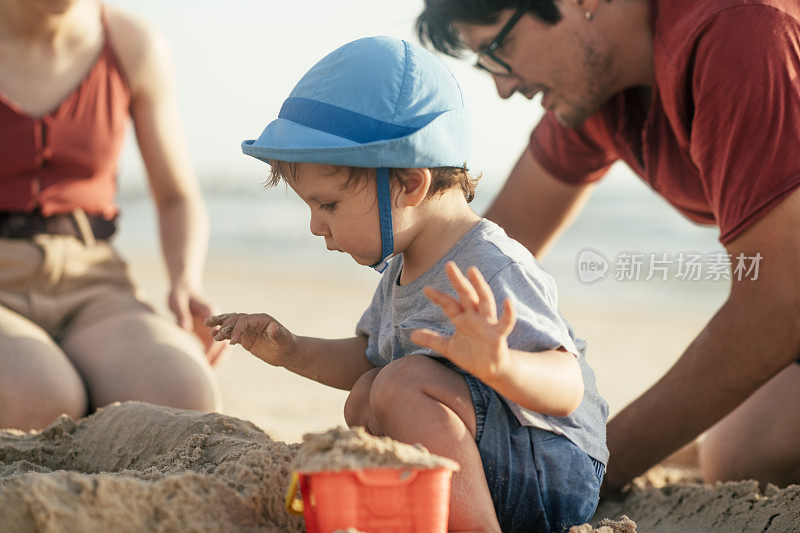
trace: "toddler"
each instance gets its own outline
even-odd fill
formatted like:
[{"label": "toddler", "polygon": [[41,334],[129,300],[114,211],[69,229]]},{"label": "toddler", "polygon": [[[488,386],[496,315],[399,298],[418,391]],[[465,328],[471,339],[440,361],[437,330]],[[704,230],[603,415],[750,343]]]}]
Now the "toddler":
[{"label": "toddler", "polygon": [[383,272],[380,283],[352,338],[331,340],[296,336],[268,314],[224,314],[206,320],[218,339],[237,343],[261,359],[327,385],[350,391],[344,410],[347,423],[366,427],[371,433],[425,446],[433,453],[454,459],[462,466],[452,479],[450,530],[561,531],[593,516],[608,455],[605,439],[607,411],[585,359],[585,342],[576,338],[558,312],[555,282],[523,246],[507,236],[499,226],[475,214],[468,206],[476,186],[466,169],[469,146],[469,119],[459,85],[444,64],[423,48],[395,38],[375,37],[350,42],[326,56],[301,79],[258,140],[243,142],[243,151],[271,165],[271,185],[284,180],[311,209],[310,231],[324,239],[327,248],[349,254],[356,262]]}]

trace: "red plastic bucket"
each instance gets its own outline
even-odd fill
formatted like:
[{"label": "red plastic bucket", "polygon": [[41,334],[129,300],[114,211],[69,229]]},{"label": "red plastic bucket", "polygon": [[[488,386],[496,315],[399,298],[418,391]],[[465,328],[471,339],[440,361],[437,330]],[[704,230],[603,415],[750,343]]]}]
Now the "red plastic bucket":
[{"label": "red plastic bucket", "polygon": [[[302,509],[308,533],[325,533],[352,528],[368,533],[374,532],[391,533],[430,533],[447,531],[449,509],[451,469],[443,467],[429,469],[407,468],[392,468],[296,473],[287,496],[287,508],[297,513]],[[298,486],[302,495],[302,507],[295,499]]]}]

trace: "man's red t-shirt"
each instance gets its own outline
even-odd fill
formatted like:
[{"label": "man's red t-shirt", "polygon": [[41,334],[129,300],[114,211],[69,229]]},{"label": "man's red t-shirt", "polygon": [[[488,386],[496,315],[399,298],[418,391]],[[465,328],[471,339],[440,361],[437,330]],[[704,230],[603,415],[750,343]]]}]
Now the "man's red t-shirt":
[{"label": "man's red t-shirt", "polygon": [[720,242],[728,244],[800,185],[800,1],[790,0],[652,0],[655,80],[649,110],[642,104],[636,88],[617,94],[580,126],[571,130],[560,125],[549,111],[531,134],[529,149],[540,164],[555,177],[566,182],[578,184],[599,180],[615,160],[623,160],[648,184],[691,220],[701,223],[720,225]]}]

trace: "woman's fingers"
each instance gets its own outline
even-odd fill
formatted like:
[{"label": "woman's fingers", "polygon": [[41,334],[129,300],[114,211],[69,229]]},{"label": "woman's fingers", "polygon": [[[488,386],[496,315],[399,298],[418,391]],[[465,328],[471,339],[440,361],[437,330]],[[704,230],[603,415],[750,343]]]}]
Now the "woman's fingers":
[{"label": "woman's fingers", "polygon": [[479,312],[488,318],[493,321],[497,319],[497,311],[494,296],[488,284],[476,266],[468,268],[467,275],[478,297],[478,308]]},{"label": "woman's fingers", "polygon": [[445,269],[453,287],[459,296],[459,301],[463,308],[473,310],[478,310],[479,300],[478,295],[472,285],[455,263],[451,261],[447,264]]}]

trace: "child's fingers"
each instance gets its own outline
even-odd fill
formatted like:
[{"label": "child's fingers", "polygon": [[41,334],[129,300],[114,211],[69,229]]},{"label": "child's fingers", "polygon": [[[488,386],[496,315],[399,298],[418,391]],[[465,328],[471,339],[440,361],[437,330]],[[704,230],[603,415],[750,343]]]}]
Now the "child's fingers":
[{"label": "child's fingers", "polygon": [[450,280],[453,287],[459,296],[461,305],[465,308],[474,310],[478,310],[478,305],[479,301],[478,296],[475,290],[467,279],[463,274],[455,263],[451,261],[446,265],[446,272]]},{"label": "child's fingers", "polygon": [[218,341],[222,341],[230,338],[233,330],[236,324],[240,317],[245,315],[235,313],[230,313],[225,320],[221,323],[221,327],[214,337]]},{"label": "child's fingers", "polygon": [[427,329],[418,329],[412,332],[411,339],[417,345],[431,349],[442,355],[446,355],[449,339],[439,334]]},{"label": "child's fingers", "polygon": [[478,296],[478,306],[479,312],[493,320],[497,319],[497,311],[494,296],[488,284],[480,272],[477,267],[473,266],[468,269],[467,275]]},{"label": "child's fingers", "polygon": [[231,334],[231,343],[235,344],[241,342],[242,335],[246,333],[264,333],[269,325],[271,321],[262,316],[256,315],[248,315],[239,320],[236,325]]},{"label": "child's fingers", "polygon": [[216,315],[208,317],[204,321],[204,325],[208,327],[213,327],[218,326],[222,324],[231,316],[236,313],[227,313],[225,314]]},{"label": "child's fingers", "polygon": [[431,287],[425,287],[424,290],[425,295],[433,302],[441,307],[446,316],[452,320],[457,316],[463,312],[461,305],[453,298],[445,293]]},{"label": "child's fingers", "polygon": [[214,336],[215,341],[222,341],[230,339],[231,334],[233,330],[234,325],[224,326],[219,328],[219,329]]},{"label": "child's fingers", "polygon": [[516,312],[510,298],[507,298],[503,304],[503,313],[498,323],[498,327],[502,335],[506,335],[510,334],[514,327],[516,320]]}]

